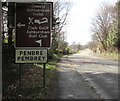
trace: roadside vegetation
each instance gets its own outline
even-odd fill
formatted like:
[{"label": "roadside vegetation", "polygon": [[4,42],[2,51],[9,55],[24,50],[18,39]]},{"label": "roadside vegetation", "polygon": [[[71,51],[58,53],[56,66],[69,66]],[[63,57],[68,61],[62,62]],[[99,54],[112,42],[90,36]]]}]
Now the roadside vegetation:
[{"label": "roadside vegetation", "polygon": [[102,52],[101,54],[97,54],[97,56],[111,60],[118,61],[120,61],[119,59],[120,53],[116,52]]},{"label": "roadside vegetation", "polygon": [[[8,89],[4,88],[5,89],[4,93],[3,100],[11,99],[14,100],[18,99],[29,100],[33,100],[46,99],[51,92],[51,88],[53,92],[54,89],[51,87],[55,86],[55,85],[57,81],[57,62],[60,61],[60,57],[64,55],[62,54],[54,54],[53,57],[53,59],[50,59],[46,65],[46,74],[45,72],[46,76],[45,75],[46,79],[46,83],[44,88],[43,85],[43,64],[33,64],[35,65],[31,64],[32,65],[28,64],[23,64],[23,68],[22,72],[24,72],[24,74],[22,74],[21,83],[21,85],[19,85],[19,78],[15,78],[15,77],[13,78],[17,81],[16,82],[12,82],[10,86],[10,83],[9,86],[7,85],[7,88]],[[26,71],[25,73],[26,68],[30,68]],[[16,65],[14,68],[18,68]],[[19,77],[19,75],[16,75],[16,77]],[[5,84],[9,84],[6,82],[5,82]],[[9,77],[10,78],[11,78],[10,74]],[[12,71],[11,74],[13,74]]]}]

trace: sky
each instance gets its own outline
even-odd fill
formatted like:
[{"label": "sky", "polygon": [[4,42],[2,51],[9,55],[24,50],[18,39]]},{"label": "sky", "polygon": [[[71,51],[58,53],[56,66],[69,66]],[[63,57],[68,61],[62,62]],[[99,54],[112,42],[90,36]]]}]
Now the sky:
[{"label": "sky", "polygon": [[90,40],[91,42],[91,33],[90,31],[91,19],[94,18],[95,15],[97,10],[101,4],[106,3],[113,4],[118,1],[116,0],[70,0],[73,4],[72,8],[71,8],[69,17],[68,18],[68,22],[66,32],[68,33],[66,33],[67,35],[67,39],[66,39],[69,44],[72,44],[73,42],[78,43],[82,44],[80,45],[84,45],[87,44]]}]

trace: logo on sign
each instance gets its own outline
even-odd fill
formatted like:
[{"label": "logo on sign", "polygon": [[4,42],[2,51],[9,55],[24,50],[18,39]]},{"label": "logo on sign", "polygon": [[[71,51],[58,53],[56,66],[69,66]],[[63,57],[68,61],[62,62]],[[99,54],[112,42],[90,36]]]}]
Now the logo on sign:
[{"label": "logo on sign", "polygon": [[41,3],[37,4],[27,3],[16,3],[16,47],[50,47],[51,34],[52,24],[52,3]]}]

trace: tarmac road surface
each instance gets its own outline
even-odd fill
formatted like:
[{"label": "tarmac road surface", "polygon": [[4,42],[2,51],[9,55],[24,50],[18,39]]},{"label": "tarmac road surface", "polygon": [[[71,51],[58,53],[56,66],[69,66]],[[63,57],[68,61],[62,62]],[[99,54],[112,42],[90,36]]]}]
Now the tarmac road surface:
[{"label": "tarmac road surface", "polygon": [[97,57],[95,57],[93,53],[88,49],[85,49],[76,54],[66,56],[62,57],[60,62],[58,64],[59,68],[58,69],[59,73],[58,80],[59,94],[58,98],[63,99],[118,99],[118,63],[117,61],[113,61]]}]

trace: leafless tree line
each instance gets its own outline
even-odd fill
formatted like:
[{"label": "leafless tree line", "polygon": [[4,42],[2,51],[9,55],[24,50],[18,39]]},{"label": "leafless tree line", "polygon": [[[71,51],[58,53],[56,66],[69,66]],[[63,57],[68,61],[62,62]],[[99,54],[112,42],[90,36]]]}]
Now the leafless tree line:
[{"label": "leafless tree line", "polygon": [[68,45],[68,44],[65,39],[66,39],[66,34],[65,30],[63,30],[67,23],[67,19],[69,15],[69,11],[70,11],[72,5],[71,2],[69,2],[65,0],[64,2],[60,2],[60,0],[55,0],[57,1],[53,2],[53,11],[54,9],[53,16],[54,14],[53,21],[53,26],[52,41],[52,49],[54,52],[57,48],[57,50],[62,50],[64,51]]},{"label": "leafless tree line", "polygon": [[96,15],[92,20],[91,27],[91,31],[93,34],[92,36],[93,42],[88,43],[91,45],[92,48],[94,45],[94,49],[97,48],[98,48],[104,51],[112,51],[116,50],[119,46],[118,42],[119,38],[118,27],[118,10],[119,6],[118,5],[119,3],[114,4],[116,5],[111,5],[105,4],[101,6],[96,14]]}]

